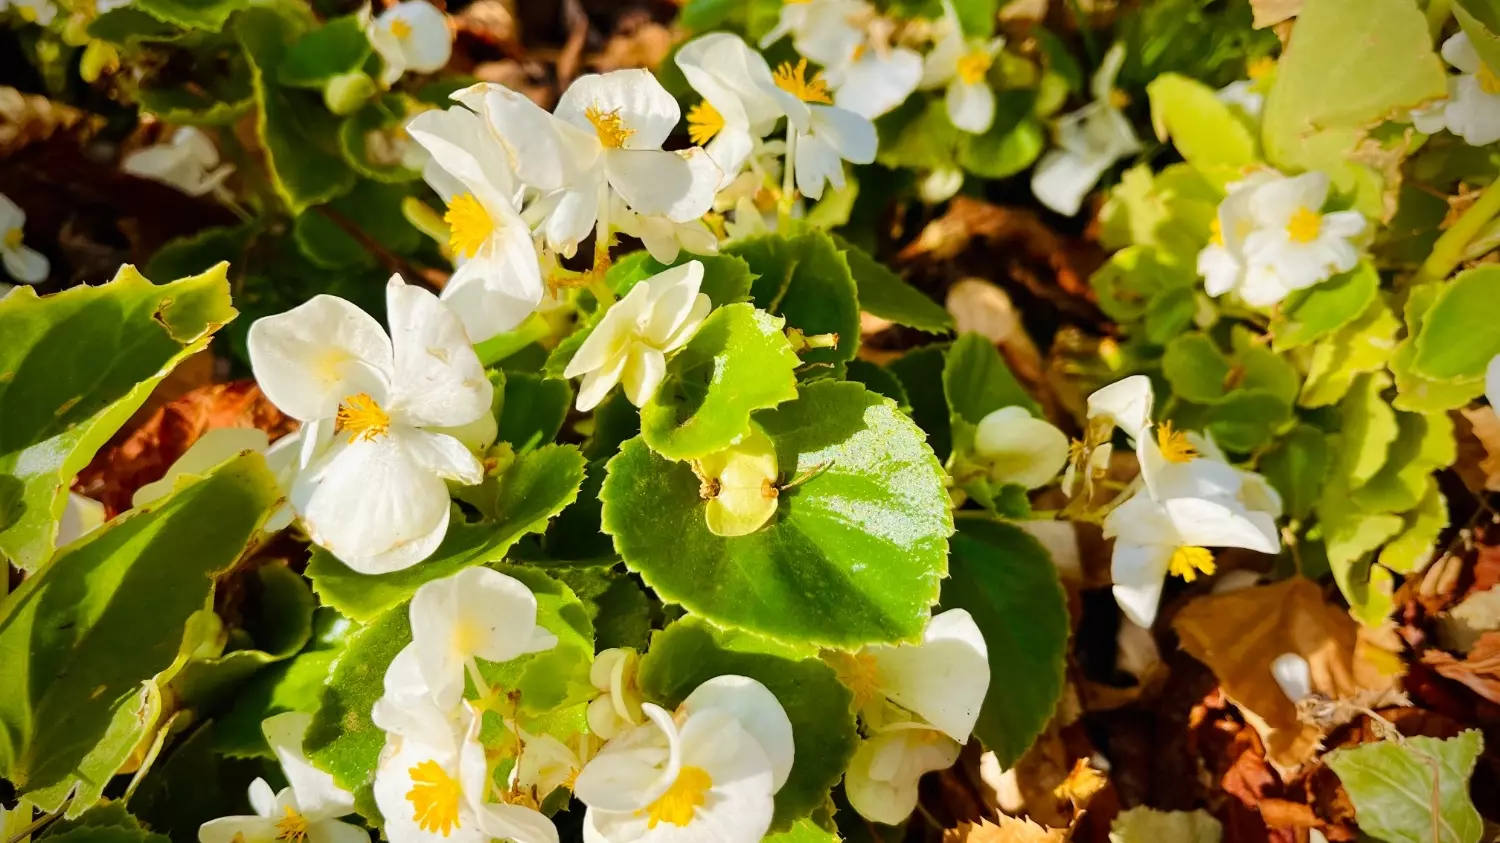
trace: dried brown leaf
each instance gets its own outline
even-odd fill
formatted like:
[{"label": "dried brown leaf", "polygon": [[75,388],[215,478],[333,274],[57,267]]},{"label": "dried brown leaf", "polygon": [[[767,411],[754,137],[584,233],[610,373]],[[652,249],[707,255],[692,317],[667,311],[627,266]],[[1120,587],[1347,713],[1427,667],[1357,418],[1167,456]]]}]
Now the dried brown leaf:
[{"label": "dried brown leaf", "polygon": [[998,824],[983,820],[976,824],[967,824],[944,832],[943,843],[1061,843],[1066,840],[1066,830],[1051,828],[1026,819],[1001,815]]},{"label": "dried brown leaf", "polygon": [[1304,0],[1250,0],[1253,12],[1253,27],[1259,29],[1274,26],[1300,14]]},{"label": "dried brown leaf", "polygon": [[1058,799],[1068,799],[1079,809],[1086,807],[1090,800],[1108,784],[1106,776],[1100,771],[1092,767],[1087,758],[1080,758],[1075,763],[1067,778],[1053,790]]},{"label": "dried brown leaf", "polygon": [[56,135],[70,132],[80,145],[105,125],[105,119],[66,105],[54,102],[43,96],[23,93],[11,87],[0,87],[0,158],[11,156],[33,142],[51,139]]},{"label": "dried brown leaf", "polygon": [[1482,406],[1459,411],[1469,423],[1473,435],[1483,449],[1484,455],[1476,464],[1483,477],[1482,488],[1489,491],[1500,491],[1500,417],[1492,406]]},{"label": "dried brown leaf", "polygon": [[1461,683],[1489,701],[1500,704],[1500,632],[1491,631],[1483,633],[1465,658],[1461,660],[1442,650],[1432,649],[1422,653],[1422,661],[1431,666],[1441,675]]}]

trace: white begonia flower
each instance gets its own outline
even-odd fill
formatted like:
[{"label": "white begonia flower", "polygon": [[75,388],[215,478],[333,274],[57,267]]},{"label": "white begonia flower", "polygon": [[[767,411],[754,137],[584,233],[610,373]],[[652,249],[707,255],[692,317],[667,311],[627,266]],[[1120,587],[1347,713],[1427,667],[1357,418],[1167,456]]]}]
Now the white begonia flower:
[{"label": "white begonia flower", "polygon": [[0,12],[13,11],[24,21],[45,26],[51,23],[56,16],[58,9],[57,5],[51,0],[0,0]]},{"label": "white begonia flower", "polygon": [[[1227,194],[1218,207],[1212,224],[1210,243],[1197,256],[1197,270],[1205,279],[1204,289],[1208,296],[1215,297],[1250,287],[1250,259],[1246,252],[1246,238],[1256,229],[1251,210],[1251,199],[1256,188],[1282,177],[1271,170],[1260,170],[1227,186]],[[1264,272],[1258,269],[1255,279],[1255,285],[1250,294],[1254,297],[1265,285]]]},{"label": "white begonia flower", "polygon": [[910,48],[872,42],[857,45],[844,62],[830,66],[826,72],[829,84],[833,91],[833,105],[872,120],[900,106],[917,88],[923,76],[923,58]]},{"label": "white begonia flower", "polygon": [[0,262],[13,280],[26,284],[35,284],[46,280],[51,264],[45,256],[23,244],[23,231],[26,220],[26,213],[4,194],[0,194]]},{"label": "white begonia flower", "polygon": [[587,716],[590,730],[603,740],[609,740],[626,729],[640,725],[644,720],[642,695],[637,680],[639,657],[635,650],[628,648],[610,648],[599,653],[594,659],[590,672],[590,682],[601,694],[588,705]]},{"label": "white begonia flower", "polygon": [[807,60],[802,58],[797,65],[783,63],[772,77],[775,86],[795,98],[795,104],[783,98],[777,101],[786,104],[788,164],[790,168],[783,192],[788,192],[792,182],[800,193],[813,201],[822,197],[825,182],[840,190],[846,185],[843,161],[866,165],[874,161],[878,144],[878,139],[873,123],[867,118],[846,109],[832,105],[826,83],[819,74],[807,78]]},{"label": "white begonia flower", "polygon": [[1067,462],[1070,448],[1067,435],[1045,420],[1035,417],[1022,406],[1009,406],[989,413],[978,423],[974,445],[976,454],[989,466],[991,482],[1015,483],[1033,490],[1054,481]]},{"label": "white begonia flower", "polygon": [[1036,165],[1031,182],[1033,193],[1042,204],[1059,213],[1071,216],[1078,212],[1085,197],[1103,175],[1116,161],[1140,151],[1142,146],[1129,120],[1121,109],[1129,102],[1113,85],[1125,58],[1124,46],[1116,43],[1106,54],[1091,81],[1091,91],[1094,101],[1078,110],[1062,116],[1057,122],[1058,148],[1048,151]]},{"label": "white begonia flower", "polygon": [[1313,694],[1310,665],[1304,657],[1299,654],[1289,652],[1280,655],[1274,659],[1270,666],[1270,671],[1279,688],[1294,704]]},{"label": "white begonia flower", "polygon": [[642,707],[650,720],[607,743],[579,774],[573,793],[589,807],[584,822],[584,840],[593,843],[627,843],[663,841],[701,841],[705,843],[756,843],[768,832],[774,810],[773,797],[789,776],[794,756],[792,727],[778,699],[760,683],[742,676],[718,676],[702,684],[681,703],[675,716],[650,703]]},{"label": "white begonia flower", "polygon": [[866,718],[867,724],[879,729],[884,726],[886,701],[897,704],[959,743],[967,741],[977,719],[989,686],[990,673],[986,642],[970,614],[963,609],[950,609],[931,617],[920,644],[895,646],[871,645],[854,654],[835,653],[828,656],[841,681],[854,692],[855,705]]},{"label": "white begonia flower", "polygon": [[762,50],[789,34],[796,52],[826,67],[836,66],[851,55],[866,40],[865,30],[877,14],[873,6],[864,0],[795,0],[782,4],[777,25],[761,39],[759,45]]},{"label": "white begonia flower", "polygon": [[1246,79],[1233,82],[1218,90],[1215,95],[1220,102],[1239,108],[1254,121],[1259,121],[1263,111],[1265,96],[1260,92],[1258,80]]},{"label": "white begonia flower", "polygon": [[653,258],[662,263],[670,265],[676,261],[682,251],[697,255],[716,255],[719,251],[719,240],[702,219],[681,223],[675,222],[665,216],[648,216],[639,214],[629,209],[619,197],[615,196],[611,218],[622,233],[639,239]]},{"label": "white begonia flower", "polygon": [[535,735],[508,724],[516,729],[522,745],[521,751],[512,773],[512,782],[520,787],[531,790],[539,803],[559,788],[570,788],[584,765],[577,752],[553,736],[544,734]]},{"label": "white begonia flower", "polygon": [[[285,313],[257,320],[249,329],[248,344],[253,371],[266,396],[282,411],[308,425],[331,425],[348,439],[334,442],[322,456],[302,472],[291,498],[312,540],[361,573],[384,573],[410,567],[433,553],[446,533],[451,509],[446,480],[473,485],[483,479],[483,466],[464,444],[444,429],[471,425],[490,411],[493,389],[457,315],[428,291],[405,284],[398,274],[386,286],[390,337],[371,316],[343,299],[322,294]],[[316,430],[304,433],[305,446],[318,440]]]},{"label": "white begonia flower", "polygon": [[276,841],[308,841],[312,843],[368,843],[368,834],[361,826],[343,822],[337,819],[354,811],[353,796],[336,785],[331,775],[314,767],[304,754],[302,743],[313,716],[302,712],[288,712],[263,720],[262,729],[290,785],[276,794],[264,780],[258,778],[250,785],[249,796],[255,815],[223,817],[203,824],[198,833],[199,843],[272,843]]},{"label": "white begonia flower", "polygon": [[703,99],[687,113],[688,133],[693,143],[701,145],[723,173],[719,188],[727,187],[740,173],[755,151],[760,140],[773,130],[784,111],[778,104],[770,69],[762,56],[735,34],[719,32],[705,35],[688,42],[676,53],[675,61],[690,85]]},{"label": "white begonia flower", "polygon": [[955,763],[962,749],[961,744],[942,732],[915,722],[893,724],[861,740],[845,774],[845,791],[851,806],[862,816],[873,821],[891,825],[899,824],[911,814],[917,805],[919,780],[927,773],[949,768]]},{"label": "white begonia flower", "polygon": [[654,395],[665,376],[667,356],[690,340],[713,306],[707,295],[699,292],[705,271],[701,262],[693,260],[638,282],[623,298],[608,309],[565,368],[565,378],[583,376],[576,403],[578,411],[587,411],[598,405],[616,384],[622,382],[627,399],[640,408]]},{"label": "white begonia flower", "polygon": [[452,55],[452,34],[445,14],[426,0],[405,0],[389,7],[368,24],[366,33],[372,47],[385,64],[381,80],[387,88],[409,70],[418,73],[433,73],[446,66]]},{"label": "white begonia flower", "polygon": [[1442,55],[1448,63],[1460,71],[1458,75],[1448,76],[1448,98],[1411,112],[1412,120],[1418,130],[1430,135],[1445,128],[1472,146],[1485,146],[1500,140],[1500,77],[1483,61],[1465,32],[1459,31],[1445,41],[1441,48]]},{"label": "white begonia flower", "polygon": [[540,264],[530,227],[517,210],[519,189],[505,159],[506,150],[481,116],[457,105],[447,110],[427,110],[407,123],[407,134],[432,154],[423,177],[448,203],[445,219],[450,229],[450,245],[457,267],[440,295],[459,315],[472,342],[479,343],[518,325],[537,308],[545,293]]},{"label": "white begonia flower", "polygon": [[[312,433],[321,436],[321,441],[306,447],[302,441],[303,431],[299,430],[284,436],[271,445],[265,432],[254,428],[217,428],[206,432],[175,461],[161,478],[138,488],[132,497],[132,508],[138,508],[171,494],[178,479],[184,475],[200,475],[245,451],[255,451],[263,454],[283,493],[290,494],[302,469],[320,454],[332,440],[333,430],[327,425],[313,426]],[[295,514],[292,504],[287,500],[268,519],[262,529],[269,534],[290,526]]]},{"label": "white begonia flower", "polygon": [[539,811],[520,805],[486,802],[486,795],[491,783],[484,747],[478,739],[481,719],[466,702],[452,716],[433,706],[415,705],[406,711],[401,732],[388,732],[386,745],[375,773],[374,796],[385,822],[385,836],[396,843],[489,843],[494,837],[522,843],[558,843],[556,827]]},{"label": "white begonia flower", "polygon": [[55,544],[59,549],[93,531],[105,522],[105,509],[103,504],[93,499],[69,490],[63,512],[58,522],[58,531]]},{"label": "white begonia flower", "polygon": [[552,649],[558,638],[536,624],[537,602],[534,593],[515,578],[479,565],[442,579],[423,584],[413,596],[409,609],[413,648],[423,683],[437,705],[444,710],[452,709],[463,697],[466,673],[474,658],[503,663],[523,655]]},{"label": "white begonia flower", "polygon": [[925,58],[921,82],[923,88],[945,87],[945,105],[950,121],[958,128],[971,134],[983,134],[994,122],[996,100],[987,80],[988,71],[1004,45],[1004,38],[966,39],[951,0],[944,0],[943,34]]},{"label": "white begonia flower", "polygon": [[231,165],[221,163],[219,152],[210,137],[200,129],[190,126],[184,126],[175,130],[167,141],[133,151],[124,157],[121,167],[125,172],[165,183],[193,196],[201,196],[218,189],[235,168]]},{"label": "white begonia flower", "polygon": [[1248,208],[1254,228],[1244,239],[1244,251],[1250,261],[1247,277],[1238,294],[1250,306],[1263,307],[1277,303],[1292,291],[1309,288],[1337,274],[1353,269],[1359,262],[1360,251],[1353,241],[1365,232],[1366,222],[1362,214],[1354,210],[1323,213],[1322,208],[1328,197],[1330,181],[1326,173],[1315,171],[1293,177],[1271,180],[1257,186],[1249,193]]}]

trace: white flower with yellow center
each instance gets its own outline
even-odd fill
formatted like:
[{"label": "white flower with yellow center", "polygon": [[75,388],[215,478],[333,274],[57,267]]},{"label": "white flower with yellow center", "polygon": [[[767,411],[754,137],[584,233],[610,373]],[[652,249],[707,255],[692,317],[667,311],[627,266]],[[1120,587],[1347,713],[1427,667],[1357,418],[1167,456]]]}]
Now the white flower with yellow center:
[{"label": "white flower with yellow center", "polygon": [[843,161],[862,164],[874,162],[878,141],[874,126],[869,119],[849,110],[831,105],[832,100],[826,81],[818,74],[808,75],[807,59],[802,59],[796,64],[784,62],[773,75],[773,84],[796,100],[781,99],[788,122],[787,133],[788,167],[784,181],[783,193],[790,194],[793,184],[804,196],[814,200],[821,198],[825,182],[841,190],[845,185]]},{"label": "white flower with yellow center", "polygon": [[588,705],[587,716],[590,730],[603,740],[609,740],[625,730],[640,725],[644,719],[642,708],[643,702],[637,679],[639,657],[635,650],[628,648],[611,648],[598,653],[590,669],[590,682],[601,694]]},{"label": "white flower with yellow center", "polygon": [[794,754],[791,724],[777,698],[760,683],[742,676],[720,676],[703,683],[684,700],[674,715],[649,702],[642,707],[650,721],[618,736],[603,747],[578,775],[574,794],[589,807],[584,822],[584,840],[593,843],[665,843],[758,843],[769,829],[774,810],[773,797],[790,775]]},{"label": "white flower with yellow center", "polygon": [[[529,791],[539,804],[559,788],[571,789],[583,765],[579,753],[555,737],[545,734],[532,734],[508,722],[520,740],[522,748],[512,773],[513,786]],[[578,743],[586,747],[592,738],[587,735],[579,734]]]},{"label": "white flower with yellow center", "polygon": [[716,32],[689,41],[675,54],[675,61],[689,83],[703,99],[687,111],[689,138],[702,146],[724,173],[719,187],[724,188],[737,177],[756,149],[757,143],[774,129],[785,110],[776,100],[789,96],[774,86],[770,69],[761,54],[752,49],[738,36],[730,33]]},{"label": "white flower with yellow center", "polygon": [[347,843],[368,843],[368,833],[359,825],[342,822],[338,818],[354,812],[353,795],[338,787],[329,774],[314,767],[305,757],[302,742],[313,716],[300,712],[288,712],[264,720],[262,729],[290,785],[276,794],[263,779],[257,779],[250,785],[249,796],[255,815],[222,817],[203,824],[198,835],[200,843]]},{"label": "white flower with yellow center", "polygon": [[23,231],[26,220],[26,213],[4,194],[0,194],[0,260],[9,276],[16,281],[25,284],[35,284],[46,280],[51,266],[48,259],[40,253],[24,245]]},{"label": "white flower with yellow center", "polygon": [[[173,463],[162,477],[137,489],[132,498],[132,508],[138,508],[165,497],[172,492],[178,479],[185,475],[202,475],[224,462],[246,451],[255,451],[263,454],[283,493],[290,494],[302,469],[320,454],[332,439],[333,431],[330,426],[312,426],[312,432],[321,436],[321,442],[304,445],[302,429],[286,435],[271,444],[265,432],[254,428],[217,428],[206,432]],[[286,502],[267,519],[262,529],[266,532],[276,532],[290,525],[295,515],[291,502]]]},{"label": "white flower with yellow center", "polygon": [[1036,165],[1031,182],[1033,192],[1042,205],[1070,217],[1080,210],[1083,200],[1107,170],[1117,161],[1140,151],[1142,146],[1129,120],[1122,110],[1129,100],[1114,85],[1125,58],[1124,46],[1116,43],[1106,54],[1091,81],[1092,103],[1059,118],[1056,125],[1058,148],[1047,152]]},{"label": "white flower with yellow center", "polygon": [[784,0],[780,10],[777,25],[760,40],[759,47],[764,49],[784,37],[791,36],[795,50],[800,54],[825,67],[832,67],[842,62],[865,41],[867,27],[878,16],[875,8],[864,0]]},{"label": "white flower with yellow center", "polygon": [[517,326],[536,309],[545,292],[538,256],[530,226],[520,215],[517,202],[519,188],[506,162],[505,149],[482,117],[460,106],[445,110],[429,110],[418,115],[407,124],[408,134],[431,154],[423,176],[449,205],[445,216],[456,269],[440,295],[460,317],[471,340],[476,344]]},{"label": "white flower with yellow center", "polygon": [[51,23],[56,16],[59,7],[51,0],[0,0],[0,12],[11,11],[24,21],[45,26]]},{"label": "white flower with yellow center", "polygon": [[926,773],[949,768],[955,763],[962,749],[961,744],[942,732],[922,723],[908,721],[893,723],[860,740],[845,775],[845,791],[851,806],[862,816],[872,821],[893,825],[901,823],[912,813],[918,802],[919,781]]},{"label": "white flower with yellow center", "polygon": [[[301,473],[290,497],[312,540],[361,573],[384,573],[409,567],[430,555],[443,540],[451,514],[446,480],[473,485],[483,478],[482,464],[450,430],[474,424],[490,413],[493,389],[458,317],[433,295],[393,275],[386,290],[390,337],[371,316],[343,299],[322,294],[286,313],[260,319],[249,328],[248,344],[253,371],[266,396],[284,413],[309,425],[332,425],[337,438],[324,454]],[[305,441],[317,442],[320,433],[304,431]]]},{"label": "white flower with yellow center", "polygon": [[558,843],[556,827],[543,815],[530,807],[486,801],[492,782],[484,747],[478,737],[481,720],[466,702],[452,716],[433,706],[414,705],[405,711],[399,732],[388,729],[387,741],[375,773],[374,796],[385,822],[384,834],[393,843],[487,843],[496,838],[522,843]]},{"label": "white flower with yellow center", "polygon": [[1242,245],[1250,267],[1238,294],[1246,303],[1259,308],[1277,303],[1292,291],[1308,288],[1357,266],[1360,250],[1354,241],[1366,231],[1366,219],[1356,210],[1323,213],[1331,182],[1326,173],[1315,171],[1293,177],[1269,180],[1254,187],[1248,197],[1248,211],[1254,227]]},{"label": "white flower with yellow center", "polygon": [[130,152],[123,158],[121,168],[127,173],[163,182],[193,196],[199,196],[215,191],[234,170],[232,165],[221,163],[219,152],[207,134],[197,127],[186,126],[176,129],[167,141]]},{"label": "white flower with yellow center", "polygon": [[713,306],[707,295],[699,292],[703,278],[704,266],[696,260],[669,269],[637,283],[624,298],[610,306],[563,371],[566,378],[582,376],[576,403],[578,411],[587,411],[598,405],[617,383],[622,383],[627,397],[637,408],[644,405],[655,393],[665,376],[667,356],[689,342]]},{"label": "white flower with yellow center", "polygon": [[984,40],[969,39],[964,36],[951,0],[944,0],[943,34],[925,58],[921,86],[928,89],[945,87],[945,104],[950,121],[961,130],[975,134],[985,133],[993,124],[996,103],[994,93],[987,80],[987,74],[1004,44],[1003,37]]},{"label": "white flower with yellow center", "polygon": [[1016,483],[1033,490],[1054,481],[1067,462],[1069,454],[1069,440],[1063,432],[1043,419],[1036,418],[1023,407],[1011,406],[991,412],[982,419],[977,427],[974,444],[975,456],[988,470],[990,480],[995,483]]},{"label": "white flower with yellow center", "polygon": [[[1246,250],[1246,238],[1257,229],[1250,207],[1254,190],[1258,187],[1281,178],[1280,174],[1269,170],[1259,170],[1242,180],[1228,184],[1226,198],[1221,201],[1212,224],[1210,243],[1197,256],[1197,271],[1205,278],[1204,291],[1213,298],[1248,287],[1250,263]],[[1257,271],[1256,280],[1260,283],[1264,274]]]},{"label": "white flower with yellow center", "polygon": [[1500,76],[1486,64],[1475,49],[1467,33],[1460,31],[1446,40],[1440,49],[1444,59],[1460,72],[1448,78],[1448,98],[1426,107],[1412,111],[1411,117],[1418,130],[1429,134],[1446,129],[1473,146],[1485,146],[1500,140]]},{"label": "white flower with yellow center", "polygon": [[452,50],[452,34],[445,14],[426,0],[404,0],[387,8],[368,25],[366,33],[373,48],[385,65],[380,81],[388,87],[408,71],[426,74],[441,70],[450,61]]}]

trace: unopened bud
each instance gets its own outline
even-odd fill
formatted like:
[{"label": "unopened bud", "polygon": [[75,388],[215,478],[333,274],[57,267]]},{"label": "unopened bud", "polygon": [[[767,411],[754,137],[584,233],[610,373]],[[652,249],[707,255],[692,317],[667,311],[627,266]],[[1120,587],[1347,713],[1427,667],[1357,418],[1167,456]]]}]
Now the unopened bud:
[{"label": "unopened bud", "polygon": [[378,89],[373,79],[361,71],[337,75],[328,81],[324,89],[324,101],[331,112],[341,116],[351,114],[360,108],[377,93]]}]

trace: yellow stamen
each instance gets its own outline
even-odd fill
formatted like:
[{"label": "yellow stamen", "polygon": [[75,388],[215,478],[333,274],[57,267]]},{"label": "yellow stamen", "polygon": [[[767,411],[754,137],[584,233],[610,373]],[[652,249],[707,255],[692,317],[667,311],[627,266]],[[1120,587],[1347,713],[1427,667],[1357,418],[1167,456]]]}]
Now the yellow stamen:
[{"label": "yellow stamen", "polygon": [[276,839],[301,843],[307,839],[308,822],[304,816],[289,806],[284,806],[285,816],[275,822],[278,833]]},{"label": "yellow stamen", "polygon": [[648,816],[647,828],[652,830],[663,821],[682,827],[688,825],[694,817],[695,810],[705,802],[708,791],[713,783],[708,773],[700,767],[685,766],[680,769],[678,777],[668,789],[645,809]]},{"label": "yellow stamen", "polygon": [[825,81],[820,73],[815,73],[810,80],[806,76],[808,62],[804,57],[794,66],[789,62],[783,62],[778,68],[774,76],[775,85],[795,96],[803,102],[831,104],[832,100]]},{"label": "yellow stamen", "polygon": [[864,43],[860,43],[855,46],[851,53],[851,61],[858,61],[864,57],[868,51],[868,45]]},{"label": "yellow stamen", "polygon": [[1211,236],[1210,241],[1212,245],[1223,247],[1225,244],[1221,223],[1216,216],[1211,222]]},{"label": "yellow stamen", "polygon": [[976,84],[983,79],[991,67],[993,58],[987,49],[979,49],[969,52],[960,58],[957,65],[957,74],[964,83],[971,85]]},{"label": "yellow stamen", "polygon": [[495,226],[493,220],[478,199],[471,192],[453,198],[443,219],[450,227],[449,244],[454,253],[469,258],[473,258],[495,230]]},{"label": "yellow stamen", "polygon": [[1181,431],[1174,431],[1170,421],[1163,421],[1157,430],[1158,444],[1163,457],[1168,461],[1174,463],[1186,463],[1197,457],[1197,451]]},{"label": "yellow stamen", "polygon": [[1252,80],[1259,80],[1266,77],[1275,69],[1276,63],[1275,59],[1270,56],[1263,56],[1247,64],[1247,76]]},{"label": "yellow stamen", "polygon": [[1476,74],[1476,80],[1481,90],[1490,95],[1500,95],[1500,78],[1487,64],[1481,63],[1480,68]]},{"label": "yellow stamen", "polygon": [[799,5],[809,3],[812,1],[810,0],[783,0],[783,5]]},{"label": "yellow stamen", "polygon": [[1293,214],[1287,224],[1287,232],[1290,239],[1294,242],[1306,244],[1315,241],[1320,233],[1322,218],[1320,214],[1305,207],[1299,207]]},{"label": "yellow stamen", "polygon": [[1176,548],[1169,562],[1169,574],[1180,577],[1187,582],[1195,581],[1199,572],[1211,576],[1216,572],[1216,566],[1211,552],[1203,547],[1189,546]]},{"label": "yellow stamen", "polygon": [[1131,102],[1130,96],[1120,89],[1112,89],[1109,93],[1108,100],[1109,104],[1117,110],[1122,110],[1129,106]]},{"label": "yellow stamen", "polygon": [[3,238],[0,243],[5,249],[12,250],[19,248],[22,244],[23,240],[23,232],[21,228],[12,228],[4,233]]},{"label": "yellow stamen", "polygon": [[623,119],[620,117],[618,108],[607,112],[600,109],[597,104],[586,108],[585,115],[594,127],[599,140],[604,147],[615,149],[622,148],[624,144],[635,132],[624,125]]},{"label": "yellow stamen", "polygon": [[371,441],[385,434],[390,427],[390,417],[368,393],[358,393],[344,398],[336,414],[336,430],[350,432],[350,444],[360,439]]},{"label": "yellow stamen", "polygon": [[426,760],[408,770],[414,785],[406,797],[413,805],[413,819],[423,831],[436,831],[446,838],[454,828],[460,827],[459,808],[462,794],[459,783],[453,778],[434,760]]},{"label": "yellow stamen", "polygon": [[724,118],[720,112],[707,101],[703,100],[692,107],[687,114],[687,121],[689,125],[688,135],[692,143],[699,145],[706,144],[724,128],[725,124]]},{"label": "yellow stamen", "polygon": [[413,31],[411,24],[404,20],[398,18],[391,21],[389,25],[389,30],[397,39],[404,40],[410,37]]},{"label": "yellow stamen", "polygon": [[861,709],[881,696],[881,681],[878,664],[870,653],[830,653],[825,658],[835,670],[837,678],[853,692],[855,709]]}]

